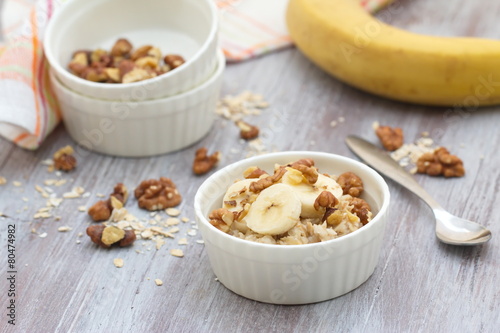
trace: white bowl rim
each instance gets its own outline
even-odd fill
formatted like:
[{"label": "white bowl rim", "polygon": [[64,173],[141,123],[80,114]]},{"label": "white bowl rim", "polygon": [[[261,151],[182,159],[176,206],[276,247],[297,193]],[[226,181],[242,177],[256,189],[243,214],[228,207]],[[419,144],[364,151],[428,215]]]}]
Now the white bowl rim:
[{"label": "white bowl rim", "polygon": [[[369,232],[373,225],[378,223],[387,212],[390,201],[390,194],[388,186],[383,177],[370,167],[363,163],[348,157],[328,152],[310,151],[286,151],[266,154],[244,159],[228,165],[214,173],[202,183],[195,194],[194,203],[195,214],[199,221],[204,224],[220,236],[231,242],[234,242],[243,246],[255,246],[265,248],[271,248],[275,251],[288,251],[291,249],[301,249],[325,246],[329,244],[347,241],[359,234]],[[228,234],[216,228],[209,223],[207,217],[202,214],[201,201],[203,200],[202,194],[207,187],[218,178],[225,173],[228,168],[236,169],[252,161],[254,166],[258,166],[259,161],[273,157],[279,158],[288,156],[292,154],[302,156],[305,158],[328,157],[354,164],[358,167],[369,173],[374,178],[381,189],[383,194],[383,202],[376,216],[367,224],[355,231],[341,237],[323,242],[297,245],[281,245],[260,243],[242,239]]]},{"label": "white bowl rim", "polygon": [[67,14],[71,12],[73,6],[78,6],[78,1],[73,0],[65,3],[57,10],[51,18],[45,30],[43,41],[43,51],[51,67],[55,69],[57,73],[62,75],[69,80],[76,80],[79,84],[86,85],[93,88],[101,88],[118,91],[143,85],[155,84],[159,81],[164,80],[175,75],[179,75],[189,68],[189,64],[200,58],[202,54],[209,46],[212,41],[217,37],[218,23],[218,15],[216,7],[213,1],[209,0],[203,0],[208,5],[212,19],[212,23],[209,34],[203,44],[194,55],[186,62],[185,66],[181,66],[172,71],[166,73],[150,79],[136,82],[116,84],[107,84],[89,81],[81,78],[71,73],[58,62],[48,46],[51,44],[52,34],[52,30],[57,29],[53,27],[62,16],[68,17],[72,16]]},{"label": "white bowl rim", "polygon": [[167,97],[149,100],[140,101],[130,100],[111,100],[99,99],[83,95],[69,88],[60,81],[55,74],[51,72],[49,73],[51,77],[56,83],[58,85],[70,95],[74,98],[77,98],[85,100],[90,100],[99,104],[107,105],[114,103],[135,103],[143,105],[152,105],[160,103],[171,102],[181,99],[183,99],[191,95],[196,94],[200,91],[213,84],[214,81],[221,75],[225,68],[225,57],[222,51],[218,49],[217,60],[217,67],[210,77],[200,85],[197,86],[192,89],[179,94]]}]

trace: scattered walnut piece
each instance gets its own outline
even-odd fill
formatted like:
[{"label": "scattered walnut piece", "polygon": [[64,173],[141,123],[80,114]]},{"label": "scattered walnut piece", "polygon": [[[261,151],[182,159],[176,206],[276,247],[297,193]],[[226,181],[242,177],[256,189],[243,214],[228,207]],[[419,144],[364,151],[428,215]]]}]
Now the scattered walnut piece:
[{"label": "scattered walnut piece", "polygon": [[314,206],[315,210],[320,210],[321,207],[326,208],[332,208],[337,205],[339,201],[338,200],[330,191],[322,191],[319,196],[315,199]]},{"label": "scattered walnut piece", "polygon": [[352,172],[345,172],[338,177],[337,182],[341,187],[343,191],[343,194],[348,194],[354,197],[359,197],[364,189],[362,179]]},{"label": "scattered walnut piece", "polygon": [[89,208],[88,213],[95,222],[105,221],[109,219],[113,210],[122,208],[126,202],[128,198],[128,190],[126,186],[122,183],[117,183],[115,186],[112,194],[110,194],[110,198],[106,200],[101,200],[97,202]]},{"label": "scattered walnut piece", "polygon": [[212,211],[209,215],[209,223],[211,224],[218,229],[224,232],[227,232],[237,216],[238,212],[232,212],[224,208],[220,208]]},{"label": "scattered walnut piece", "polygon": [[251,140],[256,138],[259,134],[259,128],[256,126],[250,124],[241,120],[240,120],[236,122],[236,124],[240,130],[240,137],[246,140]]},{"label": "scattered walnut piece", "polygon": [[203,147],[197,150],[195,154],[195,158],[193,164],[193,168],[192,166],[193,171],[196,175],[200,175],[204,174],[208,172],[217,165],[220,159],[220,152],[217,151],[211,155],[207,155],[207,148]]},{"label": "scattered walnut piece", "polygon": [[108,220],[110,218],[111,214],[112,208],[110,204],[110,200],[100,200],[93,205],[89,208],[88,213],[95,222],[104,221]]},{"label": "scattered walnut piece", "polygon": [[62,148],[55,152],[53,156],[54,166],[57,170],[68,171],[75,169],[77,165],[77,161],[73,154],[74,154],[74,151],[72,147],[68,145]]},{"label": "scattered walnut piece", "polygon": [[158,180],[152,179],[143,181],[135,190],[134,194],[138,201],[139,207],[151,211],[160,210],[176,206],[181,202],[182,198],[178,191],[174,183],[170,178],[162,177]]},{"label": "scattered walnut piece", "polygon": [[365,225],[368,223],[371,217],[371,208],[368,203],[364,200],[360,198],[354,198],[352,199],[351,204],[353,206],[352,213],[356,214],[359,218],[362,224]]},{"label": "scattered walnut piece", "polygon": [[174,69],[180,66],[185,63],[185,61],[183,57],[179,55],[169,54],[164,57],[164,62],[172,69]]},{"label": "scattered walnut piece", "polygon": [[461,177],[465,175],[465,171],[462,160],[455,155],[451,155],[447,149],[443,147],[439,147],[432,153],[425,153],[418,159],[417,164],[417,172],[427,174],[431,176],[437,176],[442,175],[448,178],[451,177]]},{"label": "scattered walnut piece", "polygon": [[136,237],[134,230],[123,230],[113,226],[105,226],[103,223],[98,225],[92,225],[87,227],[86,231],[87,235],[91,238],[91,241],[100,246],[105,248],[109,248],[113,245],[117,245],[121,247],[129,246],[135,241]]},{"label": "scattered walnut piece", "polygon": [[401,128],[395,127],[397,128],[392,128],[389,126],[379,126],[375,131],[385,149],[390,150],[388,151],[393,151],[399,148],[403,145],[404,138],[403,137],[403,132]]}]

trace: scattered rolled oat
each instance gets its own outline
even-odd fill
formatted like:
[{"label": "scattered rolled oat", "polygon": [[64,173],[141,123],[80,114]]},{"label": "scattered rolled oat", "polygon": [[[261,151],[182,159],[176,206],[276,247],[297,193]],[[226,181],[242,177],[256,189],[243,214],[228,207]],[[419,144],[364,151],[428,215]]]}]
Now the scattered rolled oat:
[{"label": "scattered rolled oat", "polygon": [[182,238],[178,240],[178,245],[187,245],[188,243],[187,238]]},{"label": "scattered rolled oat", "polygon": [[0,176],[0,185],[3,185],[7,183],[7,179],[4,177]]},{"label": "scattered rolled oat", "polygon": [[164,211],[170,216],[175,217],[179,216],[181,212],[180,211],[179,209],[173,208],[168,208]]},{"label": "scattered rolled oat", "polygon": [[189,218],[185,217],[183,217],[182,216],[181,221],[185,223],[188,222],[189,222]]},{"label": "scattered rolled oat", "polygon": [[166,225],[170,226],[174,225],[178,225],[180,221],[178,218],[168,218],[165,223],[166,223]]},{"label": "scattered rolled oat", "polygon": [[22,183],[18,181],[13,181],[12,183],[15,187],[19,187],[22,186]]},{"label": "scattered rolled oat", "polygon": [[78,209],[78,211],[82,212],[86,212],[87,208],[86,206],[79,206]]},{"label": "scattered rolled oat", "polygon": [[269,107],[269,103],[265,101],[262,95],[253,93],[249,91],[245,91],[240,94],[236,96],[228,95],[223,97],[217,104],[216,113],[221,116],[225,118],[230,120],[235,121],[241,120],[244,116],[253,115],[259,115],[262,109]]},{"label": "scattered rolled oat", "polygon": [[84,188],[80,187],[74,187],[71,192],[67,192],[63,194],[63,198],[68,199],[72,199],[81,197],[81,195],[85,192]]},{"label": "scattered rolled oat", "polygon": [[67,232],[72,230],[72,228],[68,226],[62,226],[58,228],[58,231],[61,232]]},{"label": "scattered rolled oat", "polygon": [[46,232],[39,234],[40,239],[41,238],[43,238],[47,237],[47,233]]},{"label": "scattered rolled oat", "polygon": [[171,255],[174,256],[179,257],[183,257],[184,255],[183,251],[180,249],[171,249],[170,252]]},{"label": "scattered rolled oat", "polygon": [[38,212],[34,214],[34,219],[45,218],[50,218],[52,215],[50,213],[46,212]]},{"label": "scattered rolled oat", "polygon": [[162,286],[163,284],[162,280],[158,279],[156,279],[154,280],[156,285],[158,286]]},{"label": "scattered rolled oat", "polygon": [[120,258],[115,258],[113,261],[114,265],[118,268],[122,268],[124,265],[124,260]]},{"label": "scattered rolled oat", "polygon": [[196,243],[200,244],[204,244],[204,240],[196,240]]}]

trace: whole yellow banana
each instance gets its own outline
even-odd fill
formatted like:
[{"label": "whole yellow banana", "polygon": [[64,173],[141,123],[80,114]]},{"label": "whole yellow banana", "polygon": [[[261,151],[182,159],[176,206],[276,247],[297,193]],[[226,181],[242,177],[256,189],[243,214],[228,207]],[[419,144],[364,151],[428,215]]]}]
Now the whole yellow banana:
[{"label": "whole yellow banana", "polygon": [[477,107],[483,105],[500,104],[500,41],[477,38],[455,38],[420,35],[399,29],[383,23],[369,14],[354,0],[290,0],[287,12],[287,23],[290,34],[297,47],[309,58],[320,67],[337,78],[360,89],[385,97],[407,102],[429,105]]}]

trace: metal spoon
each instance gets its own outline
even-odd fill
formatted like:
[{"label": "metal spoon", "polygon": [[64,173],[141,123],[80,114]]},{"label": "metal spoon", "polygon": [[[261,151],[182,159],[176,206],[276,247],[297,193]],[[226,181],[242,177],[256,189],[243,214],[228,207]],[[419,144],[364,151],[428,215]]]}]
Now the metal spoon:
[{"label": "metal spoon", "polygon": [[387,177],[395,181],[415,194],[423,200],[432,210],[435,216],[436,222],[436,235],[439,240],[445,243],[455,245],[478,245],[487,242],[491,237],[491,232],[482,226],[474,222],[460,218],[449,213],[426,192],[417,182],[412,175],[405,170],[385,152],[369,142],[359,137],[351,135],[346,138],[346,143],[352,151],[369,165]]}]

